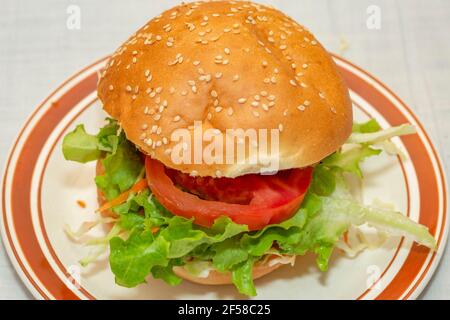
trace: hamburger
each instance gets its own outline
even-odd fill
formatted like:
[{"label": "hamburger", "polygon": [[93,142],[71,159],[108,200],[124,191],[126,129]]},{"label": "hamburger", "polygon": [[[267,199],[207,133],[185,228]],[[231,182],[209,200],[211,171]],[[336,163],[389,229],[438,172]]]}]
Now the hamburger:
[{"label": "hamburger", "polygon": [[176,286],[184,279],[201,284],[215,285],[232,284],[244,295],[255,296],[254,280],[295,261],[297,257],[311,252],[316,255],[318,267],[325,272],[334,249],[353,250],[359,226],[367,224],[379,231],[405,236],[431,248],[435,248],[435,241],[426,228],[387,206],[362,204],[352,193],[349,176],[362,180],[361,161],[385,151],[396,153],[395,147],[389,139],[395,136],[414,133],[414,127],[403,125],[383,130],[375,120],[353,124],[352,107],[347,88],[331,56],[308,30],[283,13],[270,7],[246,1],[214,1],[181,4],[152,19],[134,34],[111,56],[99,78],[97,95],[109,117],[96,135],[86,132],[82,124],[64,137],[63,152],[66,159],[83,163],[97,161],[95,182],[98,189],[99,212],[109,227],[108,235],[100,241],[109,244],[109,262],[118,285],[132,287],[142,284],[150,276]]}]

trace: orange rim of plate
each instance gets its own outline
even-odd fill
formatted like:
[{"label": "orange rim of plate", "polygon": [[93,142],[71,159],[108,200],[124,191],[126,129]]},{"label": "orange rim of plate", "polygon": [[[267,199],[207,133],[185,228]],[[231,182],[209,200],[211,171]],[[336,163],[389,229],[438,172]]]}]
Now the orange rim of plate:
[{"label": "orange rim of plate", "polygon": [[[96,299],[83,286],[72,286],[73,280],[69,271],[61,262],[54,251],[46,233],[42,216],[40,187],[37,197],[38,209],[38,222],[33,221],[31,188],[36,164],[43,147],[57,125],[80,103],[84,104],[77,114],[70,114],[71,118],[65,129],[76,119],[78,115],[94,103],[96,99],[86,100],[96,89],[99,72],[109,57],[105,57],[80,71],[62,84],[41,103],[26,121],[12,147],[7,160],[2,181],[2,213],[1,217],[3,241],[13,265],[29,289],[37,299]],[[419,222],[428,227],[430,231],[437,239],[438,247],[435,252],[417,244],[413,244],[397,273],[392,278],[386,286],[372,298],[379,299],[409,299],[416,298],[424,288],[437,266],[445,245],[448,231],[447,220],[447,199],[446,180],[439,157],[422,125],[414,114],[394,93],[378,80],[358,67],[340,57],[333,56],[350,90],[369,104],[392,126],[404,123],[413,123],[417,128],[418,134],[402,137],[401,141],[409,154],[417,177],[419,192]],[[378,281],[384,276],[393,263],[404,240],[401,240],[385,270],[381,274]],[[35,229],[35,223],[39,225],[46,248],[39,242]],[[364,299],[376,283],[354,298]],[[50,152],[48,153],[42,172],[38,173],[40,186]],[[370,115],[371,114],[356,102],[355,106]],[[410,198],[407,180],[408,214]],[[401,160],[399,159],[405,178],[406,174]],[[49,256],[53,259],[54,264],[49,262]],[[56,141],[62,137],[63,130]]]}]

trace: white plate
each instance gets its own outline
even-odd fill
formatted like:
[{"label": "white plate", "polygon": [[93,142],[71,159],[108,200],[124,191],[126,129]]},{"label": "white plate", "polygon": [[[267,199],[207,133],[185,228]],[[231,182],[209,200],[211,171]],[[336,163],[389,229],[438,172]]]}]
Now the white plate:
[{"label": "white plate", "polygon": [[[2,234],[7,250],[16,269],[33,294],[38,298],[51,299],[193,299],[242,298],[232,286],[207,287],[186,282],[177,287],[171,287],[158,280],[149,280],[149,284],[130,289],[117,286],[109,268],[106,253],[99,262],[82,269],[77,262],[91,250],[71,242],[62,230],[66,223],[76,229],[83,221],[95,219],[96,189],[93,181],[94,165],[82,165],[64,160],[61,151],[62,137],[78,123],[84,123],[88,131],[95,132],[103,123],[105,115],[96,99],[97,72],[104,64],[105,58],[78,73],[63,84],[40,105],[27,121],[13,146],[7,163],[2,186]],[[352,260],[336,252],[331,260],[329,271],[323,273],[316,269],[313,256],[298,257],[295,267],[283,267],[256,282],[258,294],[257,299],[405,299],[417,297],[431,277],[443,251],[448,230],[446,215],[446,183],[440,162],[433,146],[423,128],[411,110],[380,82],[350,63],[334,57],[350,89],[356,120],[377,119],[384,128],[406,122],[417,126],[418,134],[393,140],[406,154],[406,159],[384,155],[370,159],[364,164],[365,182],[362,199],[368,204],[375,198],[392,203],[411,218],[428,226],[438,241],[438,250],[434,252],[400,238],[392,238],[381,248],[365,251]],[[83,209],[77,205],[77,199],[86,202],[87,207]],[[100,228],[94,231],[102,235],[105,231]]]}]

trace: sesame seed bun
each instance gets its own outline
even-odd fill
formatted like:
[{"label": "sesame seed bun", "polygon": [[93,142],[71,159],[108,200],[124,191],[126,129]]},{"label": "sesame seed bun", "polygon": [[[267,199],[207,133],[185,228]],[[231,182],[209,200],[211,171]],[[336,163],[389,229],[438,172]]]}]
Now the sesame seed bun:
[{"label": "sesame seed bun", "polygon": [[[187,129],[193,133],[195,122],[201,123],[203,131],[212,128],[224,138],[226,129],[279,129],[279,153],[268,152],[264,157],[266,161],[277,157],[280,170],[303,167],[316,163],[339,148],[351,133],[352,109],[347,88],[331,57],[309,31],[278,10],[251,2],[218,1],[182,4],[153,19],[138,31],[113,54],[101,76],[98,86],[98,95],[106,112],[119,121],[129,139],[145,153],[174,169],[201,176],[219,176],[234,177],[250,173],[259,173],[264,165],[260,162],[234,161],[230,164],[175,164],[170,155],[177,142],[170,141],[175,129]],[[254,158],[256,153],[249,151],[246,155],[246,160]]]}]

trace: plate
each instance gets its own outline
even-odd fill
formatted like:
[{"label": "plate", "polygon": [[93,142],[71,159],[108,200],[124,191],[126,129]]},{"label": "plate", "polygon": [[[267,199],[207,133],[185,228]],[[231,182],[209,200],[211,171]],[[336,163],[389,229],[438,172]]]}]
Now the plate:
[{"label": "plate", "polygon": [[[98,72],[107,61],[105,57],[79,72],[65,82],[40,104],[26,122],[11,149],[6,165],[2,182],[2,210],[1,221],[3,241],[12,263],[23,281],[36,298],[45,299],[233,299],[242,298],[232,286],[207,287],[186,282],[174,288],[158,280],[149,279],[148,283],[129,289],[117,286],[108,265],[108,256],[105,252],[98,261],[82,269],[77,262],[93,249],[72,242],[63,231],[66,224],[75,230],[82,222],[95,219],[96,189],[93,180],[95,171],[94,164],[85,165],[64,161],[61,150],[62,137],[79,123],[85,123],[87,131],[94,132],[104,123],[106,115],[102,110],[96,96]],[[434,273],[445,246],[448,231],[446,182],[439,157],[424,128],[412,111],[388,88],[369,74],[342,58],[333,56],[349,87],[356,121],[375,118],[383,128],[409,122],[417,128],[417,134],[392,139],[404,154],[403,158],[384,155],[366,160],[363,169],[365,176],[362,198],[366,204],[379,199],[393,204],[412,219],[426,225],[437,240],[438,246],[435,252],[399,237],[390,238],[382,247],[365,251],[353,258],[349,258],[336,251],[331,260],[329,271],[322,273],[315,267],[313,255],[298,257],[294,267],[285,266],[256,282],[258,293],[257,299],[412,299],[418,296]],[[95,235],[105,234],[105,230],[100,227],[92,231]],[[84,209],[76,203],[80,200],[87,204]]]}]

